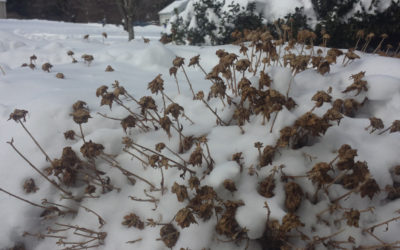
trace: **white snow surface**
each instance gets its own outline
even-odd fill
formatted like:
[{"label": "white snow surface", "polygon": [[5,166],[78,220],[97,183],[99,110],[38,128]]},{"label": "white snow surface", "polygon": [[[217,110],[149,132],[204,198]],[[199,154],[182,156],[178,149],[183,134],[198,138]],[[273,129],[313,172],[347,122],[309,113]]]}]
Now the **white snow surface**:
[{"label": "white snow surface", "polygon": [[[136,127],[124,133],[119,122],[101,117],[98,112],[119,118],[127,116],[126,110],[114,104],[111,111],[108,106],[100,106],[100,100],[94,93],[100,85],[110,86],[116,80],[137,99],[151,94],[146,85],[161,73],[164,80],[165,93],[182,106],[194,124],[180,117],[184,135],[205,136],[215,165],[214,169],[200,183],[212,186],[219,196],[227,200],[242,200],[245,204],[237,209],[236,218],[240,226],[247,228],[249,239],[257,239],[264,233],[267,216],[266,201],[271,211],[270,219],[281,220],[285,213],[283,184],[277,179],[274,198],[265,198],[257,193],[258,183],[270,174],[271,166],[256,169],[257,174],[248,175],[249,169],[258,165],[258,152],[254,145],[258,141],[272,146],[278,138],[280,129],[291,124],[301,115],[315,106],[311,98],[316,91],[332,89],[333,98],[353,97],[354,93],[341,93],[353,81],[348,77],[364,70],[369,89],[366,95],[369,101],[355,118],[344,117],[339,125],[334,125],[314,145],[296,150],[282,149],[273,161],[274,166],[285,165],[284,172],[290,176],[303,175],[318,162],[335,159],[337,149],[344,143],[358,150],[357,160],[367,162],[372,175],[382,189],[393,183],[393,167],[400,164],[400,133],[371,134],[364,129],[369,125],[369,117],[380,117],[387,128],[400,116],[400,60],[359,53],[361,58],[344,67],[339,63],[331,68],[331,72],[321,77],[313,68],[300,73],[293,80],[290,94],[298,104],[294,111],[282,110],[277,117],[272,134],[269,123],[262,125],[262,117],[252,116],[251,121],[243,126],[244,135],[237,126],[216,126],[215,117],[201,101],[194,101],[184,75],[179,71],[177,75],[182,94],[177,93],[175,80],[168,72],[176,55],[184,57],[186,66],[192,56],[200,55],[200,63],[208,72],[218,61],[215,51],[220,49],[239,54],[239,47],[231,45],[208,47],[165,45],[158,42],[162,28],[155,26],[135,27],[136,39],[130,42],[122,28],[109,25],[103,27],[98,24],[76,24],[35,20],[0,20],[0,64],[6,75],[0,74],[0,188],[40,205],[42,199],[72,207],[78,211],[77,215],[57,218],[57,222],[108,232],[105,243],[97,249],[167,249],[162,241],[158,240],[160,227],[128,228],[120,223],[126,214],[133,212],[144,221],[151,218],[162,223],[170,222],[178,210],[186,206],[188,201],[179,202],[171,190],[173,183],[186,184],[188,177],[184,180],[178,176],[182,173],[174,167],[164,171],[166,193],[151,192],[159,201],[154,211],[154,203],[133,201],[128,196],[147,199],[143,191],[149,187],[139,179],[134,186],[117,169],[98,159],[98,167],[107,173],[113,184],[122,189],[104,194],[96,190],[100,198],[83,200],[80,204],[93,210],[107,222],[100,230],[96,216],[69,200],[60,200],[60,193],[35,171],[6,143],[12,139],[16,147],[40,170],[50,165],[20,125],[8,119],[15,108],[29,110],[25,125],[51,158],[60,158],[63,147],[69,146],[82,158],[80,151],[82,140],[65,141],[63,133],[70,129],[79,132],[79,128],[70,115],[72,104],[79,99],[86,102],[93,118],[83,125],[84,138],[104,145],[106,154],[117,155],[116,160],[127,169],[159,186],[161,179],[160,170],[144,166],[136,159],[122,151],[121,137],[128,136],[136,143],[154,149],[155,143],[164,142],[173,150],[178,151],[179,136],[174,130],[170,139],[162,129],[141,133]],[[46,227],[55,221],[42,221],[39,215],[43,209],[31,206],[0,191],[0,249],[7,249],[20,241],[29,249],[61,249],[66,246],[56,246],[57,239],[47,238],[42,240],[22,235],[26,231],[33,233],[46,233]],[[400,199],[392,201],[386,200],[386,192],[382,192],[371,200],[354,195],[343,201],[342,206],[363,209],[373,206],[375,212],[361,213],[360,228],[348,227],[343,220],[341,224],[345,230],[336,236],[336,240],[347,240],[351,235],[358,244],[379,244],[373,238],[361,233],[362,229],[395,217],[400,205]],[[197,223],[183,229],[173,223],[181,234],[174,249],[186,248],[193,249],[245,249],[246,243],[222,242],[214,230],[217,220],[214,214],[206,223],[196,217]],[[316,206],[305,200],[297,212],[305,226],[302,230],[309,235],[322,237],[334,234],[341,229],[338,225],[328,226],[317,221],[314,215],[328,207],[329,203],[325,197]],[[268,67],[267,71],[273,81],[273,87],[284,93],[290,81],[291,72],[285,68]],[[204,90],[206,95],[211,84],[198,67],[185,67],[195,91]],[[398,240],[400,223],[391,222],[386,233],[383,227],[377,228],[374,233],[389,243]],[[273,12],[280,15],[296,5],[308,5],[306,0],[273,0],[271,10],[282,8],[282,12]],[[226,122],[230,120],[233,110],[218,99],[211,99],[209,103]],[[33,178],[40,190],[33,194],[25,194],[22,185],[27,178]],[[295,179],[311,195],[315,187],[306,177]],[[222,184],[225,179],[234,180],[237,192],[228,192]],[[37,57],[35,70],[22,66],[34,53]],[[232,153],[242,152],[244,170],[232,159]],[[80,59],[83,54],[93,54],[94,60],[89,66]],[[69,49],[74,51],[78,63],[72,64],[66,53]],[[41,70],[41,65],[49,61],[53,66],[49,74]],[[58,233],[72,241],[80,238],[71,232]],[[346,191],[338,184],[331,187],[339,195]],[[206,167],[189,167],[201,176]],[[331,104],[325,104],[316,111],[320,116]],[[262,249],[256,242],[251,241],[248,249]],[[153,97],[161,108],[162,100],[160,94]],[[134,103],[128,103],[136,113],[141,111]],[[106,65],[111,65],[116,71],[105,72]],[[65,79],[55,78],[57,72],[63,72]],[[188,160],[191,151],[180,156]],[[139,238],[143,239],[133,244],[125,243]],[[175,155],[166,153],[170,158],[180,161]],[[141,37],[149,38],[151,43],[145,43]],[[109,38],[103,39],[102,32],[106,32]],[[83,39],[84,34],[89,34],[89,39]]]}]

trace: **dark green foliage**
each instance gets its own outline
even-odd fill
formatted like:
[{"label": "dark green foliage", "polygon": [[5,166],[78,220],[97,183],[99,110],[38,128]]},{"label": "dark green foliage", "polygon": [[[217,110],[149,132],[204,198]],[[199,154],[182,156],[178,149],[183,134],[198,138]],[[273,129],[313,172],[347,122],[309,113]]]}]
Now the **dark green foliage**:
[{"label": "dark green foliage", "polygon": [[[382,47],[382,51],[386,49],[386,45],[391,44],[395,49],[399,41],[400,33],[400,2],[396,2],[392,0],[389,8],[382,12],[368,13],[382,1],[390,1],[388,0],[376,0],[366,9],[362,9],[346,20],[346,16],[360,0],[338,0],[332,1],[312,0],[313,6],[316,12],[319,23],[315,28],[314,32],[319,35],[316,44],[323,43],[320,34],[323,29],[331,36],[327,46],[342,48],[351,48],[355,46],[357,39],[356,35],[359,30],[364,30],[365,35],[372,33],[376,34],[372,40],[367,51],[371,51],[377,46],[381,39],[380,35],[385,33],[389,36]],[[305,16],[301,11],[296,10],[295,14],[291,14],[284,18],[288,21],[290,17],[297,16],[296,20],[304,20]],[[308,28],[304,22],[298,22],[300,28]],[[361,40],[358,47],[360,50],[365,40]],[[304,18],[300,18],[303,14]]]},{"label": "dark green foliage", "polygon": [[[231,35],[232,32],[236,30],[242,31],[246,29],[254,30],[258,28],[262,25],[262,16],[255,14],[255,4],[251,3],[245,8],[233,3],[228,6],[228,11],[222,11],[222,7],[224,6],[224,2],[219,2],[211,0],[202,0],[194,4],[194,16],[196,24],[195,27],[190,27],[190,22],[185,23],[179,16],[171,24],[172,40],[181,45],[186,40],[189,44],[198,45],[209,43],[213,45],[224,44],[233,42]],[[215,15],[219,21],[219,23],[215,23],[211,20],[210,15]]]}]

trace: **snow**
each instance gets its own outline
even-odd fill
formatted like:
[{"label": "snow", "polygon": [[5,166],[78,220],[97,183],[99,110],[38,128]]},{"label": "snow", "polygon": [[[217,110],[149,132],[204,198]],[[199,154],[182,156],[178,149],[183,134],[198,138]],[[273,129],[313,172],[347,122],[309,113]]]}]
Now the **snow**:
[{"label": "snow", "polygon": [[178,10],[185,8],[186,3],[187,5],[188,0],[177,0],[173,2],[160,11],[159,10],[159,14],[173,14],[175,9],[179,9]]},{"label": "snow", "polygon": [[[64,147],[69,146],[83,159],[80,150],[82,140],[65,141],[63,133],[71,128],[78,133],[79,127],[71,119],[71,105],[78,100],[86,101],[93,118],[82,126],[86,139],[104,145],[105,153],[115,155],[118,162],[134,173],[159,186],[161,179],[160,170],[145,166],[138,160],[123,151],[121,137],[128,136],[136,143],[154,150],[155,143],[164,142],[172,151],[178,152],[179,136],[174,130],[170,139],[162,129],[141,133],[138,128],[129,129],[125,135],[118,121],[103,118],[99,113],[119,118],[127,115],[127,111],[114,103],[111,112],[108,106],[100,106],[100,99],[95,96],[96,89],[103,84],[109,86],[117,80],[136,98],[152,95],[146,85],[161,73],[166,94],[184,108],[185,114],[194,124],[179,116],[184,135],[205,136],[214,162],[213,170],[201,180],[201,185],[212,186],[219,196],[227,200],[241,200],[245,205],[238,207],[235,218],[240,226],[247,229],[249,239],[259,239],[264,232],[267,220],[266,202],[271,210],[270,219],[281,220],[286,215],[284,185],[276,176],[275,197],[266,198],[257,193],[258,183],[271,174],[271,165],[257,170],[258,152],[253,143],[260,141],[264,146],[275,144],[281,129],[292,124],[301,115],[313,108],[315,103],[310,100],[316,91],[331,88],[333,99],[354,97],[354,93],[341,93],[353,81],[348,77],[363,70],[369,91],[354,98],[369,100],[356,117],[344,117],[339,125],[333,125],[323,137],[317,139],[314,144],[297,150],[283,149],[276,155],[272,166],[286,165],[282,171],[291,176],[303,175],[317,163],[334,159],[340,146],[345,143],[358,150],[357,161],[367,161],[369,170],[381,188],[381,193],[372,199],[355,195],[343,201],[342,206],[363,209],[374,206],[374,213],[361,213],[360,228],[347,227],[335,240],[347,240],[348,236],[354,237],[357,244],[377,244],[373,238],[361,233],[362,229],[395,217],[400,204],[400,200],[388,201],[384,188],[400,178],[393,173],[393,167],[400,164],[400,133],[371,134],[364,129],[369,125],[369,117],[380,117],[386,128],[400,117],[400,59],[357,53],[362,57],[345,67],[339,63],[331,67],[330,73],[322,76],[313,69],[304,70],[293,78],[289,69],[276,66],[267,67],[266,72],[271,76],[273,88],[285,94],[292,80],[290,95],[299,105],[293,110],[283,109],[278,115],[271,134],[271,123],[262,125],[262,116],[252,116],[241,129],[236,125],[216,126],[216,118],[200,100],[194,100],[181,69],[177,75],[182,94],[177,91],[174,77],[169,76],[169,69],[175,56],[184,57],[187,72],[195,92],[202,90],[207,94],[211,84],[198,67],[187,67],[191,56],[200,55],[200,63],[208,72],[218,61],[215,51],[219,49],[239,54],[239,47],[231,45],[203,47],[164,45],[157,41],[163,28],[157,26],[135,27],[136,39],[129,42],[123,28],[110,25],[103,27],[98,24],[76,24],[38,20],[9,20],[0,20],[0,65],[6,75],[0,74],[0,188],[39,204],[42,199],[72,207],[79,211],[75,217],[67,216],[48,221],[40,219],[41,210],[0,192],[0,249],[7,249],[22,241],[28,249],[56,249],[57,239],[47,238],[43,240],[21,235],[26,231],[31,233],[46,232],[46,227],[54,222],[81,226],[108,233],[103,246],[97,249],[167,249],[160,239],[160,226],[153,227],[147,226],[142,230],[122,226],[123,217],[132,212],[144,220],[149,219],[168,224],[178,211],[186,206],[188,201],[178,203],[177,196],[170,191],[173,184],[187,185],[187,180],[179,177],[181,171],[171,167],[164,171],[164,185],[167,189],[163,195],[158,191],[148,193],[159,199],[156,210],[154,203],[133,201],[128,196],[144,199],[149,198],[142,191],[150,186],[136,178],[135,186],[117,169],[97,158],[99,170],[106,172],[112,183],[122,190],[102,194],[96,199],[85,199],[79,204],[94,210],[107,222],[101,229],[95,215],[78,206],[77,202],[60,199],[60,193],[25,162],[6,142],[13,138],[14,145],[41,170],[50,165],[21,126],[8,118],[15,108],[29,110],[25,125],[52,159],[59,158]],[[214,233],[217,219],[214,214],[208,222],[196,217],[197,223],[183,229],[172,222],[181,234],[174,249],[186,248],[195,249],[245,249],[245,243],[222,242],[223,237]],[[305,200],[296,213],[306,225],[302,230],[312,236],[327,236],[339,231],[337,227],[318,222],[314,215],[330,206],[329,199],[321,194],[321,200],[317,205]],[[307,1],[294,0],[286,1],[270,1],[275,16],[283,15],[291,7],[302,5],[309,6]],[[383,232],[384,227],[375,229],[374,233],[388,242],[396,242],[400,228],[399,222],[391,222],[387,232]],[[208,102],[225,122],[231,119],[234,108],[224,105],[218,97]],[[40,189],[35,193],[26,195],[21,185],[29,178],[33,178]],[[296,178],[296,182],[311,195],[315,187],[308,178]],[[222,187],[225,179],[231,179],[239,190],[231,192]],[[35,71],[23,66],[34,53],[37,57]],[[335,197],[348,191],[337,185],[333,185],[331,195]],[[203,161],[202,167],[187,166],[201,177],[206,168]],[[94,61],[88,66],[80,58],[84,54],[94,55]],[[40,67],[46,61],[54,65],[49,73],[42,71]],[[242,152],[242,165],[232,160],[232,154]],[[325,104],[314,112],[321,116],[332,104]],[[65,53],[71,49],[79,63],[71,64],[71,58]],[[70,231],[61,234],[73,242],[77,236]],[[178,157],[164,149],[163,154],[176,161],[181,161]],[[256,241],[251,241],[248,249],[262,249]],[[139,106],[132,102],[127,102],[134,112],[140,112]],[[163,106],[161,93],[154,97],[159,107]],[[106,65],[111,65],[116,71],[105,72]],[[188,160],[192,150],[179,156]],[[63,72],[65,79],[55,78],[57,72]],[[251,167],[256,168],[257,175],[248,174]],[[133,244],[125,243],[139,238],[143,239]],[[73,188],[74,195],[83,190],[78,188]],[[255,86],[258,80],[256,75],[251,80]],[[150,43],[144,43],[142,37],[150,39]],[[102,32],[109,34],[105,40],[102,36]],[[83,39],[84,34],[89,34],[89,39]]]}]

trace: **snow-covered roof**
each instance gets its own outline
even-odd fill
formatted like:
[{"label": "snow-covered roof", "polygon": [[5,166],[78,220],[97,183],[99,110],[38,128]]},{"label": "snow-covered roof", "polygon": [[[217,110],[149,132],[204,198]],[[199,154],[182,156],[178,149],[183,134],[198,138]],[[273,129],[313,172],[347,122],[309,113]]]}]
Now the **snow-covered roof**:
[{"label": "snow-covered roof", "polygon": [[7,2],[7,0],[0,0],[0,2]]},{"label": "snow-covered roof", "polygon": [[174,12],[174,9],[179,9],[177,10],[183,9],[185,8],[188,2],[188,0],[177,0],[173,2],[160,11],[159,10],[159,14],[170,14]]}]

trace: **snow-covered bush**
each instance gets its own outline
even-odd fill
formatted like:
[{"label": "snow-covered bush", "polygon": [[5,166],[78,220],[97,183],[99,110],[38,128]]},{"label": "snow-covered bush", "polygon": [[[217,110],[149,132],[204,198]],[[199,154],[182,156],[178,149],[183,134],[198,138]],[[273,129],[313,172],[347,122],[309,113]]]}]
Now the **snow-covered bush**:
[{"label": "snow-covered bush", "polygon": [[[29,239],[36,238],[47,243],[37,243],[36,249],[51,249],[51,243],[66,249],[131,249],[135,247],[143,249],[284,249],[299,248],[334,249],[399,247],[398,231],[400,188],[399,143],[400,121],[393,118],[393,111],[399,111],[400,87],[397,82],[399,72],[391,72],[392,76],[370,75],[363,70],[367,64],[352,50],[318,48],[313,45],[314,34],[306,30],[298,33],[299,43],[284,44],[289,38],[284,28],[280,43],[267,31],[235,32],[238,46],[220,48],[216,51],[217,63],[208,73],[203,68],[202,54],[187,59],[177,56],[172,60],[170,51],[160,45],[148,47],[139,55],[146,66],[170,58],[171,62],[170,75],[176,82],[178,91],[166,91],[167,80],[159,73],[147,85],[148,93],[137,91],[139,84],[132,87],[115,80],[112,84],[99,86],[94,92],[103,110],[97,113],[83,101],[77,101],[65,111],[73,122],[64,134],[66,142],[49,141],[46,149],[29,128],[29,120],[39,115],[17,108],[9,116],[9,120],[16,123],[37,148],[33,154],[24,154],[18,142],[12,139],[7,143],[41,180],[39,188],[31,178],[23,183],[24,192],[47,194],[40,204],[35,200],[39,196],[30,196],[28,200],[4,189],[0,190],[33,207],[30,213],[36,224],[25,230],[23,241],[33,244]],[[376,70],[374,64],[381,57],[364,55],[370,64],[367,70]],[[66,146],[53,148],[59,150],[58,158],[46,153],[54,144]],[[38,155],[44,156],[41,167],[28,158]],[[399,63],[396,58],[385,58],[395,70]],[[385,120],[378,118],[375,114],[385,115]],[[93,65],[84,70],[93,70]]]},{"label": "snow-covered bush", "polygon": [[172,40],[179,44],[186,40],[188,44],[196,45],[207,44],[217,45],[229,43],[233,41],[231,33],[236,30],[242,31],[246,29],[254,30],[262,25],[262,15],[255,13],[255,3],[250,3],[245,6],[233,2],[229,4],[225,4],[225,2],[210,0],[200,0],[192,3],[188,8],[192,10],[186,12],[186,17],[176,14],[171,20],[169,26],[171,32]]}]

